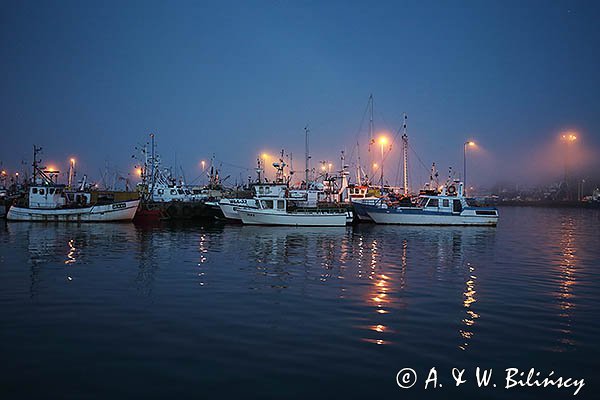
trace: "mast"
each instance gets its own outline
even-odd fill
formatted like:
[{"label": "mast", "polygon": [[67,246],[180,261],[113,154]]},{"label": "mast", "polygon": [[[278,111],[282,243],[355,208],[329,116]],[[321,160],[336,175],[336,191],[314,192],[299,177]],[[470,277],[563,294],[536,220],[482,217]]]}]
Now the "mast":
[{"label": "mast", "polygon": [[38,153],[41,152],[42,148],[35,145],[33,147],[33,165],[32,163],[33,168],[33,172],[32,183],[36,185],[36,180],[38,172],[38,162],[40,162],[41,161],[37,159],[38,157]]},{"label": "mast", "polygon": [[309,187],[309,161],[310,157],[309,152],[309,133],[310,131],[307,124],[304,129],[305,129],[305,178],[306,188],[308,191]]},{"label": "mast", "polygon": [[151,140],[151,167],[152,165],[151,172],[151,186],[150,199],[153,199],[153,196],[155,184],[155,149],[154,134],[152,133],[150,134]]},{"label": "mast", "polygon": [[361,166],[360,147],[359,142],[357,142],[357,152],[358,156],[357,171],[357,185],[362,185]]},{"label": "mast", "polygon": [[439,182],[438,178],[439,174],[438,174],[435,162],[433,162],[432,165],[430,173],[430,181],[429,185],[430,189],[435,189],[437,193],[437,191],[439,186]]},{"label": "mast", "polygon": [[374,137],[374,101],[373,96],[374,95],[370,94],[369,99],[370,116],[369,125],[369,142],[368,149],[369,157],[368,162],[369,160],[369,165],[367,171],[373,172],[368,175],[371,176],[374,174],[373,165],[373,154],[371,150],[372,146],[375,142]]},{"label": "mast", "polygon": [[403,132],[402,138],[403,152],[403,179],[404,195],[408,195],[409,190],[408,185],[409,185],[408,178],[408,147],[407,124],[407,115],[408,114],[404,113]]}]

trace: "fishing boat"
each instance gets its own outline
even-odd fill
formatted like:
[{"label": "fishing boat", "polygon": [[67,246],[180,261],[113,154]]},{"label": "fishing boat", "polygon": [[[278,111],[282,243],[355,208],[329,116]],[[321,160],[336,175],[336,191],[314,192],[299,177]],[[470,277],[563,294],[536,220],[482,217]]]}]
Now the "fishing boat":
[{"label": "fishing boat", "polygon": [[218,204],[225,218],[236,221],[241,221],[241,217],[238,212],[238,208],[258,208],[255,199],[265,197],[275,197],[280,198],[285,197],[288,190],[288,185],[276,183],[272,184],[264,183],[252,185],[252,188],[254,196],[253,198],[225,198],[220,200]]},{"label": "fishing boat", "polygon": [[237,211],[243,223],[251,225],[274,225],[297,226],[346,226],[348,215],[348,210],[337,208],[297,208],[292,204],[288,203],[289,199],[284,197],[273,197],[271,198],[259,198],[255,199],[255,207],[251,208],[238,208]]},{"label": "fishing boat", "polygon": [[464,225],[487,226],[497,226],[499,215],[496,207],[474,207],[469,205],[464,194],[464,188],[462,182],[456,180],[450,184],[446,185],[438,192],[428,191],[420,194],[415,205],[408,206],[388,201],[382,197],[378,204],[370,205],[362,204],[365,210],[375,223],[380,224],[421,225]]},{"label": "fishing boat", "polygon": [[136,187],[142,198],[142,204],[136,220],[149,222],[158,220],[171,219],[213,219],[215,214],[215,207],[220,214],[217,207],[207,203],[218,201],[222,196],[222,180],[219,176],[219,171],[211,164],[208,185],[202,187],[185,184],[185,176],[174,176],[171,169],[161,167],[161,159],[156,150],[154,134],[150,134],[150,142],[136,149],[140,152],[131,156],[140,162],[136,169],[141,179]]},{"label": "fishing boat", "polygon": [[13,204],[8,210],[7,219],[14,221],[36,221],[99,222],[122,221],[132,221],[139,206],[140,200],[135,200],[105,204],[89,204],[91,193],[68,193],[62,185],[50,186],[31,186],[28,195],[28,205],[24,207]]},{"label": "fishing boat", "polygon": [[36,159],[39,148],[34,147],[34,173],[26,197],[12,205],[8,210],[6,218],[13,221],[39,221],[98,222],[121,221],[132,221],[139,206],[139,200],[119,201],[92,201],[92,193],[84,190],[85,186],[85,180],[80,188],[75,190],[68,186],[55,183],[54,177],[58,175],[58,171],[50,171],[40,168]]}]

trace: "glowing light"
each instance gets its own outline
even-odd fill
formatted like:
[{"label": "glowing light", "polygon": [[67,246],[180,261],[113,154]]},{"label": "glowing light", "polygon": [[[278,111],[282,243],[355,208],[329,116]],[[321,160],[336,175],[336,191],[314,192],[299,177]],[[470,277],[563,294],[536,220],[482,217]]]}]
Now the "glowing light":
[{"label": "glowing light", "polygon": [[71,158],[70,161],[72,164],[75,164],[76,161],[75,158]]},{"label": "glowing light", "polygon": [[326,169],[325,165],[322,165],[321,168],[322,171],[326,171]]},{"label": "glowing light", "polygon": [[387,144],[388,140],[387,137],[383,136],[382,135],[379,139],[379,143],[383,146],[383,145]]},{"label": "glowing light", "polygon": [[201,163],[202,169],[204,170],[206,165],[206,161],[204,160],[202,160]]},{"label": "glowing light", "polygon": [[576,134],[573,132],[567,132],[567,133],[562,135],[562,139],[568,141],[568,142],[572,142],[578,139],[577,138]]},{"label": "glowing light", "polygon": [[1,174],[4,175],[6,175],[8,173],[4,170],[2,170]]},{"label": "glowing light", "polygon": [[477,144],[473,141],[469,141],[468,140],[467,145],[472,147],[476,145]]},{"label": "glowing light", "polygon": [[136,168],[135,171],[138,176],[141,176],[142,174],[142,169],[140,168]]},{"label": "glowing light", "polygon": [[52,166],[48,166],[46,169],[47,171],[51,173],[56,172],[57,172],[55,168]]},{"label": "glowing light", "polygon": [[265,160],[269,158],[270,157],[269,154],[266,153],[262,153],[261,156],[261,158],[265,159]]},{"label": "glowing light", "polygon": [[377,163],[373,163],[373,168],[377,168],[378,166],[378,164]]}]

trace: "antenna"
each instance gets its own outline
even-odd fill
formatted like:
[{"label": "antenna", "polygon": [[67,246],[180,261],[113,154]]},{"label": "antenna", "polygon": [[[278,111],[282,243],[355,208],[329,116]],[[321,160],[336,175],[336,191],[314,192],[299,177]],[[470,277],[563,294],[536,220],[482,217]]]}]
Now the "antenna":
[{"label": "antenna", "polygon": [[155,149],[154,134],[152,133],[150,134],[151,140],[151,167],[152,165],[151,172],[151,190],[150,199],[153,199],[155,183],[155,153]]},{"label": "antenna", "polygon": [[408,187],[409,184],[408,179],[408,147],[407,124],[407,114],[403,113],[404,120],[403,123],[403,133],[402,137],[403,153],[403,179],[404,195],[408,195],[409,188]]},{"label": "antenna", "polygon": [[309,150],[309,133],[310,131],[307,124],[304,129],[305,131],[305,178],[306,188],[308,191],[309,185],[309,161],[310,157]]},{"label": "antenna", "polygon": [[369,127],[369,140],[368,144],[369,162],[369,167],[368,171],[372,169],[373,161],[373,155],[371,149],[372,145],[375,143],[374,136],[374,103],[373,94],[370,94],[369,99],[370,116]]}]

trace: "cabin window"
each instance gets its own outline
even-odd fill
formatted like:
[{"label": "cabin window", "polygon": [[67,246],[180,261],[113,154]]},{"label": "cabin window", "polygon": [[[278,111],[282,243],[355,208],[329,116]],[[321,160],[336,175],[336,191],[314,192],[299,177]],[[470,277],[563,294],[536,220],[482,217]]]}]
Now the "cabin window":
[{"label": "cabin window", "polygon": [[177,193],[178,192],[174,189],[171,189],[170,192],[171,195],[176,195]]},{"label": "cabin window", "polygon": [[39,189],[39,193],[40,195],[44,195],[45,194],[45,190],[43,189]]},{"label": "cabin window", "polygon": [[32,194],[37,194],[38,193],[38,189],[36,188],[32,188]]},{"label": "cabin window", "polygon": [[462,205],[460,200],[456,199],[454,200],[453,201],[453,211],[458,213],[462,212]]},{"label": "cabin window", "polygon": [[437,208],[439,204],[439,203],[438,199],[430,198],[428,203],[427,206],[427,207],[432,208]]},{"label": "cabin window", "polygon": [[264,187],[260,186],[259,187],[259,192],[260,194],[264,194]]},{"label": "cabin window", "polygon": [[447,199],[443,199],[443,207],[449,207],[449,200]]},{"label": "cabin window", "polygon": [[49,188],[49,194],[53,195],[55,190],[54,188]]},{"label": "cabin window", "polygon": [[190,191],[189,190],[185,190],[185,194],[188,195],[190,195]]},{"label": "cabin window", "polygon": [[277,208],[280,209],[285,209],[285,204],[284,200],[277,200]]},{"label": "cabin window", "polygon": [[262,207],[265,209],[273,209],[273,200],[262,200]]},{"label": "cabin window", "polygon": [[182,189],[178,189],[177,191],[179,195],[180,193],[180,195],[184,194],[184,191]]}]

